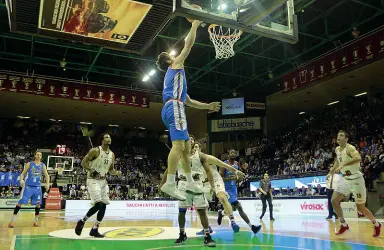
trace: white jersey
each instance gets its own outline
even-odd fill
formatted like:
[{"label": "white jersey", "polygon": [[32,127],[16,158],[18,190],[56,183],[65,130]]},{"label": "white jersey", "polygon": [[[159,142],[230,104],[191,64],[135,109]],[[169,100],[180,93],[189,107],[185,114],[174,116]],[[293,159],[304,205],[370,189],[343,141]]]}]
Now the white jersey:
[{"label": "white jersey", "polygon": [[108,173],[109,169],[111,166],[113,158],[113,152],[110,150],[107,152],[104,151],[101,146],[98,147],[99,151],[99,156],[90,163],[90,167],[94,170],[98,172],[102,177],[106,175]]},{"label": "white jersey", "polygon": [[363,175],[361,173],[360,170],[360,163],[358,162],[352,165],[344,166],[344,162],[349,162],[352,158],[348,155],[346,150],[349,145],[348,143],[345,148],[342,149],[339,147],[336,148],[337,161],[338,161],[340,171],[346,178],[347,179],[354,179]]},{"label": "white jersey", "polygon": [[[192,176],[199,175],[200,177],[204,175],[205,173],[204,168],[201,162],[200,155],[199,157],[199,152],[196,152],[196,153],[191,156],[190,155],[191,165],[192,165],[191,168]],[[184,176],[185,178],[185,173],[184,171],[181,163],[179,163],[177,171],[179,176]]]},{"label": "white jersey", "polygon": [[[210,164],[209,166],[211,170],[213,176],[214,182],[216,182],[220,180],[221,178],[222,180],[222,178],[219,172],[218,173],[217,167],[216,165],[212,165]],[[204,172],[204,176],[203,174],[202,181],[203,181],[207,179],[207,175],[205,171]]]}]

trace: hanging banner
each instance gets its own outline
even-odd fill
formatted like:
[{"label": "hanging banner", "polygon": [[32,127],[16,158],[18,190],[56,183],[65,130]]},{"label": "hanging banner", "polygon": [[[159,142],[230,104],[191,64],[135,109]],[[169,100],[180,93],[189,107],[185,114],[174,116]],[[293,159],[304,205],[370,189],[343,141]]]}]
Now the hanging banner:
[{"label": "hanging banner", "polygon": [[9,92],[31,94],[44,96],[48,97],[69,99],[83,101],[111,104],[115,104],[145,108],[149,108],[149,94],[139,92],[120,89],[93,85],[79,84],[74,84],[62,81],[44,79],[40,78],[28,77],[12,75],[0,74],[0,92]]},{"label": "hanging banner", "polygon": [[330,54],[326,55],[307,65],[287,74],[282,77],[283,82],[282,87],[282,92],[287,93],[306,86],[307,85],[320,80],[326,77],[334,75],[351,67],[359,65],[363,66],[366,65],[364,62],[377,60],[384,57],[384,27],[382,29],[373,34],[352,43]]}]

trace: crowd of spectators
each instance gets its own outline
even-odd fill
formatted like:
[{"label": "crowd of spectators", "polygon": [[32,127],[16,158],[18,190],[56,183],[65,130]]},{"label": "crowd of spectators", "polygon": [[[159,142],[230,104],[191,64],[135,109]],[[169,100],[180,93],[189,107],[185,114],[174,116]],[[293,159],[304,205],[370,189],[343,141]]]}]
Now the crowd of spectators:
[{"label": "crowd of spectators", "polygon": [[[249,141],[247,149],[239,150],[239,158],[243,159],[248,163],[247,178],[240,183],[240,193],[249,188],[249,182],[255,179],[259,180],[266,171],[275,179],[288,178],[305,175],[326,174],[333,162],[334,152],[337,146],[336,139],[337,132],[342,129],[349,133],[349,142],[355,146],[362,156],[361,170],[364,175],[368,189],[373,189],[373,182],[384,170],[384,130],[383,101],[376,99],[368,106],[364,101],[358,105],[348,105],[341,109],[335,108],[321,114],[306,116],[292,128],[280,134],[272,140],[265,137]],[[86,173],[81,166],[81,160],[90,148],[88,139],[84,135],[84,127],[74,124],[52,123],[35,120],[17,120],[0,119],[0,176],[1,198],[17,197],[20,193],[20,174],[25,163],[31,160],[36,149],[55,149],[56,145],[66,145],[64,156],[70,156],[74,157],[71,183],[66,183],[63,187],[63,193],[73,199],[89,199],[85,185]],[[122,171],[122,177],[108,176],[107,180],[110,185],[110,193],[111,199],[143,199],[156,197],[158,193],[158,185],[162,172],[166,169],[165,160],[150,156],[148,148],[142,145],[156,143],[156,141],[142,142],[151,138],[143,138],[142,134],[135,134],[115,128],[86,128],[87,132],[95,129],[98,134],[103,129],[108,131],[113,138],[112,148],[116,156],[115,169]],[[325,191],[318,187],[274,190],[274,195],[279,196],[289,195],[293,196],[322,195]]]}]

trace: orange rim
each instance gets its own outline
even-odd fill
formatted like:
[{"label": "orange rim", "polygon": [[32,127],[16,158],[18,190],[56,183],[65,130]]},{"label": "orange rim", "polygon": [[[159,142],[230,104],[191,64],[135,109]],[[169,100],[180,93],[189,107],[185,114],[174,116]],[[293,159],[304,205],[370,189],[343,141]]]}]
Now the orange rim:
[{"label": "orange rim", "polygon": [[[231,35],[224,36],[222,35],[218,35],[214,34],[217,38],[224,38],[229,39],[237,37],[240,37],[243,32],[244,31],[239,30],[239,31]],[[213,34],[212,31],[210,30],[214,30],[216,26],[217,27],[220,25],[212,24],[208,27],[208,32],[211,34]]]}]

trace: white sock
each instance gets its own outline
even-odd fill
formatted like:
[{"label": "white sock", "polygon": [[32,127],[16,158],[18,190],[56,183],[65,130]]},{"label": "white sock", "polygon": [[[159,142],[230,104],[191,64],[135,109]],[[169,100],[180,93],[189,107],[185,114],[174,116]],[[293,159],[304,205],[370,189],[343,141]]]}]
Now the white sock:
[{"label": "white sock", "polygon": [[35,216],[35,218],[34,222],[38,222],[38,216]]},{"label": "white sock", "polygon": [[377,227],[379,226],[379,223],[376,219],[374,223],[372,220],[372,222],[376,228]]},{"label": "white sock", "polygon": [[168,174],[167,177],[167,182],[165,182],[171,184],[175,183],[175,181],[176,175],[174,174]]},{"label": "white sock", "polygon": [[98,225],[102,222],[96,221],[94,225],[93,224],[93,229],[96,229],[100,226]]},{"label": "white sock", "polygon": [[14,222],[16,220],[17,216],[17,214],[15,215],[14,213],[11,220],[11,222]]},{"label": "white sock", "polygon": [[193,183],[194,182],[192,177],[192,173],[187,173],[186,176],[187,182],[191,183],[192,182]]},{"label": "white sock", "polygon": [[250,226],[248,227],[252,228],[253,224],[251,222],[247,224]]}]

